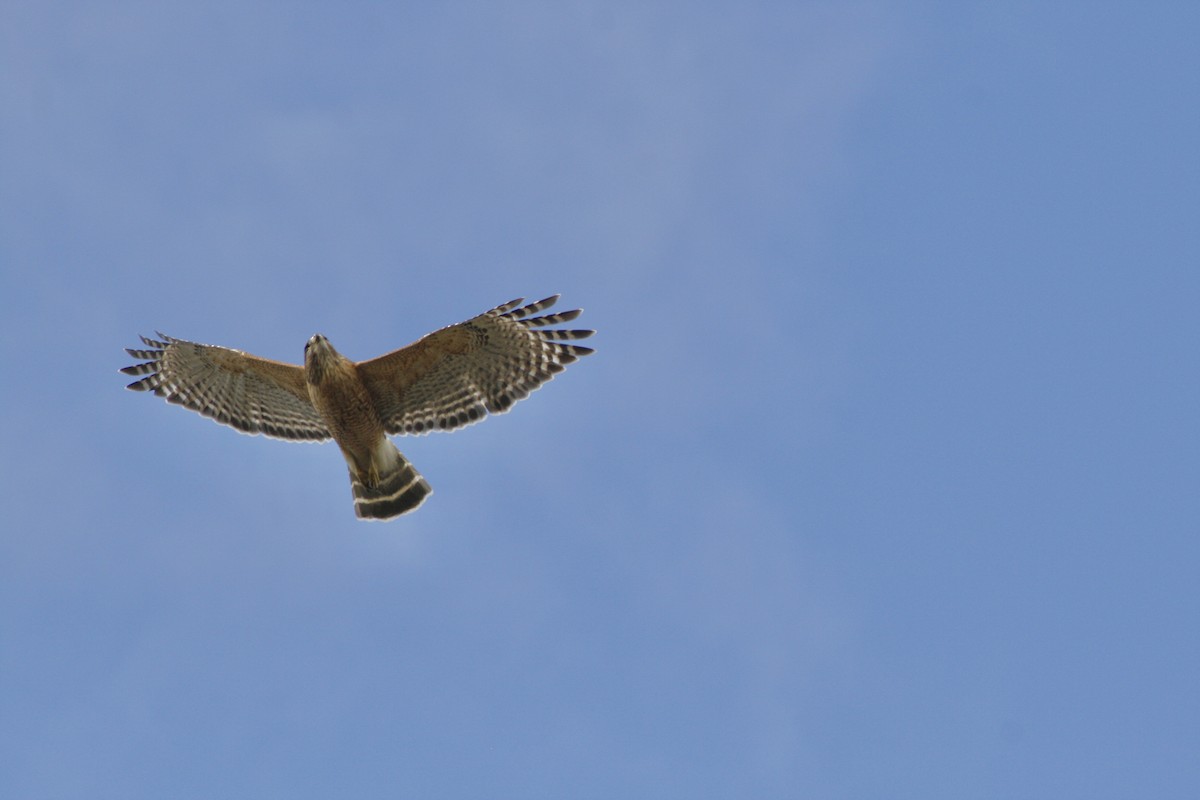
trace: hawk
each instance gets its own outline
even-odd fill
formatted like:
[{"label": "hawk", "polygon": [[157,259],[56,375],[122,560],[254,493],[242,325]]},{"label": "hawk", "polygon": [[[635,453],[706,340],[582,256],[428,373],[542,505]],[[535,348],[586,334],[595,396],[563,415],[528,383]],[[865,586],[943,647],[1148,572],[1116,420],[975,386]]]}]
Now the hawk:
[{"label": "hawk", "polygon": [[337,352],[325,337],[317,333],[306,343],[303,367],[262,358],[238,350],[177,339],[158,333],[158,339],[139,337],[148,349],[126,349],[127,354],[144,362],[121,369],[126,375],[145,376],[126,387],[136,391],[148,391],[243,432],[294,441],[336,440],[348,466],[356,515],[363,519],[387,520],[417,509],[433,489],[387,437],[391,434],[422,434],[434,430],[451,431],[507,410],[577,359],[594,351],[568,342],[592,336],[593,330],[546,329],[578,318],[581,309],[538,315],[558,301],[558,294],[524,306],[520,297],[464,322],[438,330],[401,349],[367,361],[354,362]]}]

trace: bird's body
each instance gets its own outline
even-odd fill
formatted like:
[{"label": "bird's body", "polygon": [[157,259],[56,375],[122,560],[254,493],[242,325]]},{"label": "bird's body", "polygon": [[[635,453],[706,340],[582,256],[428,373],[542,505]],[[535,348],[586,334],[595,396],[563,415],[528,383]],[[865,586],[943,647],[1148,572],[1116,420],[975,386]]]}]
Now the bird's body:
[{"label": "bird's body", "polygon": [[305,378],[310,401],[334,439],[345,452],[359,454],[369,451],[385,431],[372,399],[358,374],[355,364],[335,350],[324,336],[313,335],[305,349]]},{"label": "bird's body", "polygon": [[304,367],[256,357],[236,350],[160,336],[160,341],[142,337],[149,350],[128,349],[130,355],[147,361],[121,370],[130,375],[147,375],[127,388],[150,391],[241,431],[292,440],[335,439],[348,465],[357,516],[368,519],[389,519],[417,508],[433,490],[388,438],[388,434],[451,430],[480,420],[488,413],[501,413],[579,357],[592,353],[589,348],[553,341],[587,338],[591,330],[541,330],[545,326],[575,319],[580,310],[532,317],[558,300],[556,296],[521,307],[519,299],[429,335],[408,346],[375,359],[356,363],[337,352],[323,335],[314,335],[306,345]]},{"label": "bird's body", "polygon": [[429,485],[387,437],[383,423],[354,363],[336,351],[324,336],[317,334],[310,339],[305,349],[305,374],[310,400],[339,446],[349,468],[357,516],[364,518],[386,519],[417,509],[433,491]]}]

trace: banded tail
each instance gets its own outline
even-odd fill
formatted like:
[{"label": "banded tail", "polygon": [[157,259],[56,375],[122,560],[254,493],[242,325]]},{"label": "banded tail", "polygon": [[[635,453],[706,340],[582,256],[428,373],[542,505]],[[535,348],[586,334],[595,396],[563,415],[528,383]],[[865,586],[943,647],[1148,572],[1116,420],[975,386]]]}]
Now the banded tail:
[{"label": "banded tail", "polygon": [[[377,458],[377,479],[372,483],[369,474],[359,474],[351,467],[350,473],[356,516],[362,519],[387,520],[417,509],[433,491],[430,485],[390,441],[383,440],[389,451],[382,459]],[[385,449],[382,445],[377,451]]]}]

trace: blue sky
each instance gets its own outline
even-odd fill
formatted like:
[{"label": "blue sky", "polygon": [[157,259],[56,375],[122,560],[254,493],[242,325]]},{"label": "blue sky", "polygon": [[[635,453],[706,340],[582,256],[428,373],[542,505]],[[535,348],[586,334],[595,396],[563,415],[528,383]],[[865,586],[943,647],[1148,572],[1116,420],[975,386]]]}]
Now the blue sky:
[{"label": "blue sky", "polygon": [[[819,3],[81,4],[12,2],[0,14],[0,309],[4,318],[0,488],[6,512],[0,560],[0,795],[16,798],[447,797],[1193,798],[1200,792],[1200,537],[1198,394],[1200,13],[1188,3]],[[372,357],[511,298],[558,293],[594,329],[597,352],[505,415],[458,433],[397,440],[436,491],[420,512],[384,525],[358,523],[337,448],[248,437],[124,387],[125,348],[153,330],[297,362],[314,331],[355,359]]]}]

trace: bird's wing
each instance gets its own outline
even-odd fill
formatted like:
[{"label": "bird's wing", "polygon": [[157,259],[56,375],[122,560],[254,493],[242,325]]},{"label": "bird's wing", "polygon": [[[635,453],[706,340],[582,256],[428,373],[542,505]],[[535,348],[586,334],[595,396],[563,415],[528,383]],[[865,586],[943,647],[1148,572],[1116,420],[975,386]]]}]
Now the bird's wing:
[{"label": "bird's wing", "polygon": [[589,348],[560,342],[587,338],[593,330],[544,330],[548,326],[574,320],[582,310],[533,316],[556,302],[557,295],[521,307],[522,299],[513,300],[465,322],[443,328],[403,348],[357,365],[359,374],[373,400],[388,433],[423,433],[433,430],[452,430],[480,420],[488,413],[502,413],[576,359],[594,352]]},{"label": "bird's wing", "polygon": [[132,390],[149,391],[245,433],[265,435],[286,440],[323,440],[332,436],[309,399],[303,367],[257,357],[237,350],[176,339],[159,333],[159,340],[140,337],[148,349],[126,349],[130,356],[146,362],[123,368],[125,374],[147,376],[127,386]]}]

